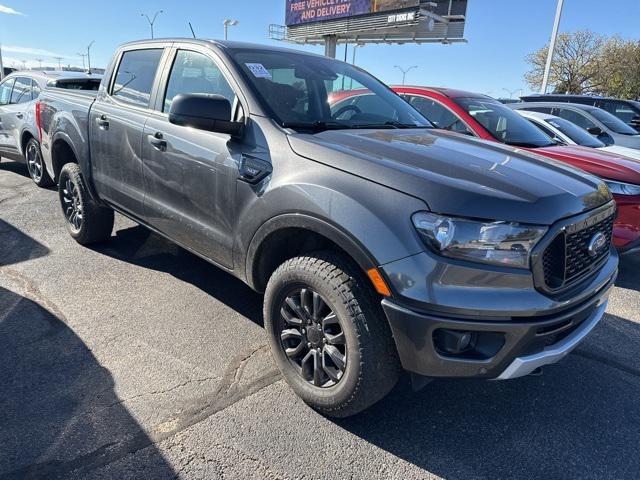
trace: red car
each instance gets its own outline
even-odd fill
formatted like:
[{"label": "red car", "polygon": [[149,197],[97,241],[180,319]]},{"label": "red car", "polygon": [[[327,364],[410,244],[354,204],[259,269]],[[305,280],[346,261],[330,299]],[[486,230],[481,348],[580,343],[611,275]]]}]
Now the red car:
[{"label": "red car", "polygon": [[[409,102],[438,128],[505,144],[539,154],[571,165],[603,178],[613,193],[618,206],[618,215],[614,228],[614,244],[619,250],[624,251],[640,246],[640,162],[629,158],[584,147],[558,144],[520,115],[491,97],[454,89],[408,86],[390,87]],[[357,112],[359,102],[367,102],[369,96],[365,90],[354,90],[335,93],[331,100],[331,110],[339,115]]]}]

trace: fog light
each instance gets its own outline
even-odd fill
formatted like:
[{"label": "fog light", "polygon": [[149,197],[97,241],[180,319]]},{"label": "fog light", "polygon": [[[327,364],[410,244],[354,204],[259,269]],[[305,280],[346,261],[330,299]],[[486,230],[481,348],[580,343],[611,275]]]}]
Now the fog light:
[{"label": "fog light", "polygon": [[472,348],[475,342],[476,335],[475,332],[443,329],[439,329],[434,332],[434,342],[437,349],[443,353],[456,355],[464,352]]}]

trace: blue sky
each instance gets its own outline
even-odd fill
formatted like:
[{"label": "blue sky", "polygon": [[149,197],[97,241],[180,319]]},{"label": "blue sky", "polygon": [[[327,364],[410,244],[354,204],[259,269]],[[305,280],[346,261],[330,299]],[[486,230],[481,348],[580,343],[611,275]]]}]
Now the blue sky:
[{"label": "blue sky", "polygon": [[[95,2],[79,2],[75,0],[0,0],[0,41],[4,47],[5,64],[26,60],[35,65],[35,58],[43,58],[45,64],[55,64],[54,56],[64,56],[63,63],[82,64],[76,53],[84,50],[93,39],[92,65],[105,67],[114,48],[120,43],[149,36],[149,27],[140,12],[151,14],[159,9],[165,10],[155,23],[156,36],[190,36],[187,21],[192,21],[198,37],[220,39],[223,35],[222,21],[226,18],[237,18],[241,24],[230,29],[230,39],[268,43],[267,30],[270,23],[284,24],[284,0],[246,0],[242,1],[204,0],[147,0]],[[524,56],[548,42],[557,0],[469,0],[467,34],[468,44],[443,45],[439,44],[379,46],[371,45],[358,49],[356,63],[388,83],[399,83],[402,75],[393,65],[419,65],[407,75],[407,83],[446,86],[491,94],[495,96],[508,96],[505,90],[527,89],[522,77],[527,68]],[[627,38],[639,39],[640,0],[565,0],[561,31],[570,31],[587,28],[605,35],[618,34]],[[343,47],[338,48],[338,58],[344,55]],[[307,48],[321,53],[321,48]]]}]

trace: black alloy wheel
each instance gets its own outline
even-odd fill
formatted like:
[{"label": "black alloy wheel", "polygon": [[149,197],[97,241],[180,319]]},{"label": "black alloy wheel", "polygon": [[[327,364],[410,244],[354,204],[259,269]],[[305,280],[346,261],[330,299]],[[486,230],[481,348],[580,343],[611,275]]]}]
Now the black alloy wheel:
[{"label": "black alloy wheel", "polygon": [[347,347],[344,332],[337,315],[325,299],[310,287],[306,286],[294,290],[287,295],[282,303],[280,310],[280,336],[282,348],[290,361],[305,381],[316,387],[327,388],[336,385],[344,375],[347,361]]}]

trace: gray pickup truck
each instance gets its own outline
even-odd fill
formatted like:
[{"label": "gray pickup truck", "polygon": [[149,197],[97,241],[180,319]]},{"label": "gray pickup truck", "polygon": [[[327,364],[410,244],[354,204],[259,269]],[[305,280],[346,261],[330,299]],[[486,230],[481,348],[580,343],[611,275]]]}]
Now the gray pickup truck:
[{"label": "gray pickup truck", "polygon": [[[39,102],[43,158],[52,166],[68,231],[81,245],[110,239],[115,210],[233,274],[264,295],[265,329],[274,359],[288,383],[303,400],[326,415],[349,416],[364,409],[388,394],[404,368],[418,385],[436,377],[510,379],[526,375],[565,356],[593,329],[604,313],[619,261],[610,244],[615,207],[606,185],[592,176],[519,150],[437,130],[411,106],[366,72],[346,63],[298,51],[240,43],[173,39],[128,43],[117,50],[95,98],[87,93],[43,92]],[[330,100],[349,89],[369,90],[367,101],[335,108]]]}]

